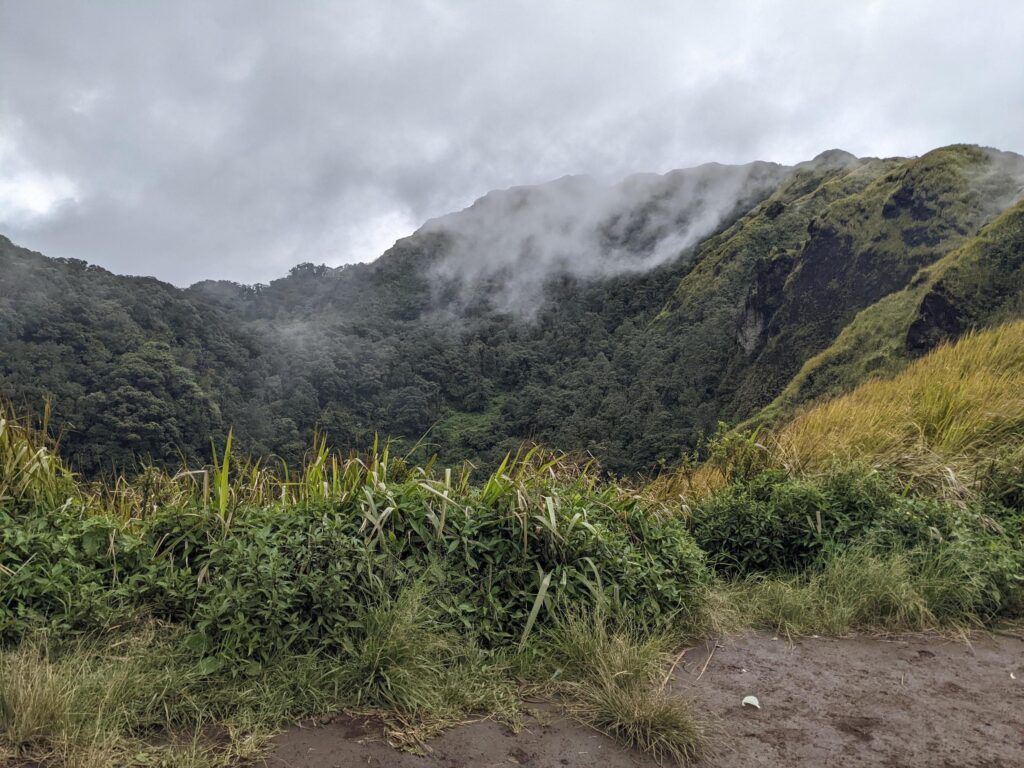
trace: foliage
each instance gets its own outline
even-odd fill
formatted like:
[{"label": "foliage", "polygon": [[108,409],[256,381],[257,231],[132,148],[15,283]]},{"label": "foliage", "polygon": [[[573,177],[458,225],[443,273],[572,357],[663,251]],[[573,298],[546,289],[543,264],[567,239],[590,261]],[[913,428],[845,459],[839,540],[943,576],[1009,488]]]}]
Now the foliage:
[{"label": "foliage", "polygon": [[[586,478],[562,484],[509,465],[479,490],[449,488],[420,476],[401,482],[365,486],[348,501],[290,508],[285,515],[273,507],[236,514],[229,536],[219,536],[216,516],[201,510],[158,515],[146,528],[146,539],[168,566],[153,581],[152,605],[164,607],[166,618],[187,622],[197,630],[197,642],[213,657],[244,662],[269,660],[285,650],[335,652],[347,646],[361,608],[377,599],[385,584],[402,585],[434,571],[444,584],[438,607],[445,621],[470,631],[492,646],[520,639],[533,608],[539,604],[542,624],[563,607],[605,601],[655,627],[681,622],[697,610],[704,576],[702,557],[679,520],[611,490],[600,492],[588,488]],[[541,583],[550,585],[538,603]]]},{"label": "foliage", "polygon": [[43,421],[38,429],[18,419],[6,403],[0,402],[0,505],[37,505],[58,506],[77,494],[74,477],[56,455],[50,442],[47,438],[49,407],[45,408]]},{"label": "foliage", "polygon": [[722,572],[735,574],[770,571],[800,571],[824,560],[833,550],[869,537],[885,545],[913,547],[946,537],[965,515],[961,507],[933,499],[904,495],[891,480],[865,466],[839,467],[817,478],[794,478],[777,469],[767,470],[748,480],[734,482],[702,501],[693,511],[693,533],[699,545],[708,553],[710,562]]},{"label": "foliage", "polygon": [[[687,762],[706,750],[708,724],[665,684],[673,637],[708,629],[757,626],[793,633],[932,629],[985,623],[1024,610],[1024,519],[1014,506],[1013,464],[1005,463],[970,495],[943,499],[927,481],[908,486],[866,463],[836,462],[817,472],[809,461],[784,468],[778,435],[721,432],[703,449],[709,460],[695,468],[718,478],[679,515],[678,497],[655,488],[626,488],[564,455],[524,449],[476,483],[469,467],[416,466],[384,442],[363,455],[338,454],[318,435],[299,466],[247,459],[229,439],[214,451],[213,466],[170,474],[150,465],[137,477],[104,484],[78,482],[31,425],[10,416],[5,446],[5,495],[0,506],[0,756],[57,766],[121,764],[232,765],[257,755],[273,728],[290,719],[351,708],[378,710],[394,719],[393,739],[408,745],[473,711],[517,721],[517,685],[558,697],[573,717],[659,758]],[[940,445],[969,446],[977,462],[1015,450],[1021,426],[1005,426],[979,409],[975,433],[929,408],[928,435]],[[960,381],[1016,359],[999,345],[1017,337],[990,332],[961,343],[983,345],[968,356],[941,349],[924,359]],[[713,581],[695,537],[725,578]],[[846,429],[873,428],[870,417]],[[226,736],[210,738],[212,723]]]},{"label": "foliage", "polygon": [[[364,458],[338,459],[318,441],[303,471],[275,476],[252,463],[232,462],[230,441],[214,467],[215,504],[191,472],[160,482],[173,504],[150,514],[145,503],[114,519],[103,505],[111,494],[86,494],[56,510],[43,506],[0,508],[4,525],[0,533],[0,637],[16,638],[45,625],[60,633],[95,631],[139,611],[190,627],[192,647],[211,664],[249,672],[286,652],[352,652],[352,631],[365,631],[374,614],[365,612],[385,595],[429,576],[444,583],[436,606],[440,619],[494,647],[523,639],[536,623],[545,624],[563,607],[602,603],[653,628],[682,623],[697,612],[706,576],[702,556],[677,516],[613,485],[601,485],[593,474],[557,456],[546,461],[536,449],[508,458],[481,486],[470,485],[468,473],[432,476],[427,468],[412,469],[386,447]],[[123,514],[125,489],[114,510]],[[264,506],[245,506],[255,498]]]},{"label": "foliage", "polygon": [[[516,721],[515,670],[530,675],[539,639],[563,612],[600,606],[612,622],[646,631],[677,626],[699,610],[708,583],[702,557],[679,520],[559,457],[543,458],[537,449],[510,458],[481,485],[471,485],[468,475],[410,467],[383,448],[365,457],[339,458],[318,441],[301,471],[271,474],[257,463],[233,460],[229,444],[217,457],[219,495],[205,491],[193,472],[155,479],[152,468],[140,480],[144,493],[121,480],[112,491],[82,486],[57,510],[43,502],[0,505],[0,755],[57,766],[122,764],[229,765],[256,754],[281,720],[349,707],[380,709],[403,724],[393,737],[411,744],[442,725],[480,711]],[[583,719],[661,755],[697,748],[701,732],[670,730],[689,723],[685,706],[643,686],[618,682],[608,690],[634,713],[618,727],[590,705]],[[170,498],[178,505],[150,511],[151,498]],[[225,731],[228,738],[210,739],[211,724]]]},{"label": "foliage", "polygon": [[45,628],[57,635],[73,632],[94,631],[98,628],[114,626],[130,618],[131,582],[149,560],[149,552],[137,538],[123,531],[112,521],[101,516],[84,517],[67,505],[54,511],[41,506],[22,513],[0,506],[0,640],[20,637],[33,630]]},{"label": "foliage", "polygon": [[881,547],[867,539],[830,555],[819,568],[784,575],[759,573],[721,583],[714,600],[719,604],[717,620],[723,628],[754,627],[794,635],[820,634],[841,635],[854,631],[919,631],[977,627],[999,615],[1019,615],[1024,593],[1024,552],[1018,538],[961,531],[953,539],[909,549]]}]

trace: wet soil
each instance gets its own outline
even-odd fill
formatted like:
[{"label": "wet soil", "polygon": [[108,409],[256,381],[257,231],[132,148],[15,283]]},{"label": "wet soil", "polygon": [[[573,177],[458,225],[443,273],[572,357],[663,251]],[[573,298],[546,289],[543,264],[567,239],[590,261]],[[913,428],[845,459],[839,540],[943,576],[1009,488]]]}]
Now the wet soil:
[{"label": "wet soil", "polygon": [[[1024,638],[1000,635],[975,636],[967,642],[930,636],[890,638],[869,637],[784,639],[759,634],[710,641],[685,652],[670,685],[718,723],[717,751],[698,763],[704,768],[732,766],[885,766],[933,768],[1017,768],[1024,765]],[[431,741],[425,757],[397,751],[388,745],[379,722],[342,717],[318,727],[295,728],[278,736],[266,768],[345,768],[363,766],[406,768],[493,768],[519,765],[534,768],[650,768],[655,762],[577,724],[543,712],[516,735],[497,723],[486,721],[457,726]],[[762,708],[743,707],[741,702],[749,694],[757,697]]]}]

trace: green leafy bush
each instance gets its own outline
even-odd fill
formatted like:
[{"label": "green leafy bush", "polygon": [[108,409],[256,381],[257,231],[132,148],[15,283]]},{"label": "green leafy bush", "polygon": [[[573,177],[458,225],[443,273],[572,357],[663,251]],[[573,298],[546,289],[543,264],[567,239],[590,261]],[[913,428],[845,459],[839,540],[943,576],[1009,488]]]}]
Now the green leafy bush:
[{"label": "green leafy bush", "polygon": [[45,628],[57,634],[90,631],[124,621],[129,615],[131,602],[129,582],[148,559],[148,552],[138,539],[125,533],[107,517],[83,517],[68,507],[48,512],[32,510],[19,514],[0,507],[0,641],[18,639],[30,630]]},{"label": "green leafy bush", "polygon": [[220,532],[215,512],[168,513],[155,518],[143,534],[156,555],[137,585],[137,592],[156,615],[191,626],[198,651],[241,664],[262,663],[286,651],[344,653],[353,634],[363,630],[359,617],[384,594],[431,574],[439,584],[431,596],[441,620],[493,646],[518,642],[530,628],[530,616],[543,625],[563,607],[606,604],[612,612],[650,626],[667,626],[697,613],[707,575],[702,556],[681,520],[657,512],[634,499],[572,485],[519,484],[514,490],[478,489],[442,510],[420,480],[367,491],[366,501],[247,511],[237,516],[227,536]]},{"label": "green leafy bush", "polygon": [[899,492],[885,476],[868,468],[855,465],[837,468],[818,478],[793,478],[782,470],[766,470],[747,480],[735,481],[706,499],[693,513],[693,536],[708,554],[710,563],[719,571],[732,574],[771,571],[799,570],[819,562],[829,551],[868,537],[885,546],[912,547],[947,536],[965,514],[960,507],[935,499],[912,496]]},{"label": "green leafy bush", "polygon": [[1024,602],[1024,553],[1018,536],[964,529],[947,539],[908,549],[881,546],[867,538],[831,553],[819,567],[793,573],[755,573],[720,583],[717,599],[726,613],[726,625],[735,628],[755,627],[788,634],[818,634],[841,635],[854,631],[922,631],[954,626],[979,626],[1001,616],[1019,616]]}]

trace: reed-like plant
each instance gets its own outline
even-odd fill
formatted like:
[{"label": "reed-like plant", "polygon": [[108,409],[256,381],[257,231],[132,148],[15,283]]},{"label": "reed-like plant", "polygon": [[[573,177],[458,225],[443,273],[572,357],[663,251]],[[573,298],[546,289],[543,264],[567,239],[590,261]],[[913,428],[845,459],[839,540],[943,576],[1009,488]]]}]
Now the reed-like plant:
[{"label": "reed-like plant", "polygon": [[0,402],[0,504],[38,504],[55,508],[80,495],[74,476],[58,456],[56,441],[49,436],[50,404],[46,403],[38,426],[33,425],[26,419],[17,417],[8,403]]}]

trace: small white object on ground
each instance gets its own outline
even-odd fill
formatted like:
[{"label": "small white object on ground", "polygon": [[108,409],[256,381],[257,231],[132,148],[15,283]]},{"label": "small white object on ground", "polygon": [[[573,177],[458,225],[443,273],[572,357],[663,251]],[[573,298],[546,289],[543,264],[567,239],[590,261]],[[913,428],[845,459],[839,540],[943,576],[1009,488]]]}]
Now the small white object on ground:
[{"label": "small white object on ground", "polygon": [[750,706],[759,709],[761,708],[758,698],[755,696],[750,695],[745,697],[742,701],[742,706]]}]

